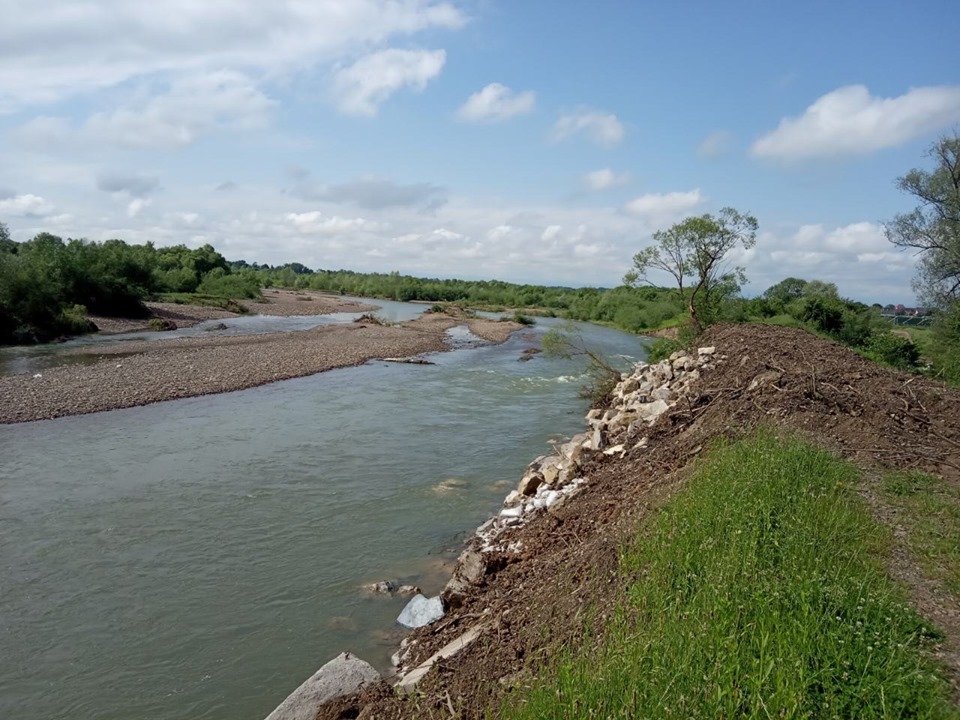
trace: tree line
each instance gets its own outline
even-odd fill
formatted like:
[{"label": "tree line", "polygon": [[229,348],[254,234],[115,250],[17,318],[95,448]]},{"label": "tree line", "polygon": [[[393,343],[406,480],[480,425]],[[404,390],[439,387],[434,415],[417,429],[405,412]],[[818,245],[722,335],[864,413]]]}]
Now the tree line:
[{"label": "tree line", "polygon": [[0,344],[18,344],[49,341],[60,336],[82,334],[96,329],[87,314],[135,318],[150,315],[143,301],[169,293],[200,294],[223,298],[250,298],[259,296],[261,285],[253,272],[236,272],[222,255],[208,244],[194,250],[183,246],[156,248],[151,244],[131,245],[117,239],[99,243],[76,239],[66,239],[44,232],[26,242],[18,243],[11,240],[7,227],[0,222]]}]

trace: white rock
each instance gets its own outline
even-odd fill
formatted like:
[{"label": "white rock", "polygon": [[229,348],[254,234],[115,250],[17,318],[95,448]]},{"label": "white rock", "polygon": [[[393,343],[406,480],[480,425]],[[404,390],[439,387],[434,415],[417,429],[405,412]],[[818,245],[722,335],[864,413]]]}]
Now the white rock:
[{"label": "white rock", "polygon": [[521,492],[517,490],[513,490],[508,494],[504,500],[504,506],[510,507],[515,505],[520,502],[523,496]]},{"label": "white rock", "polygon": [[716,352],[716,348],[713,346],[706,347],[702,347],[698,349],[698,355],[712,355]]},{"label": "white rock", "polygon": [[411,599],[397,618],[397,622],[406,627],[415,629],[435,622],[445,615],[440,597],[427,598],[420,593]]},{"label": "white rock", "polygon": [[514,506],[505,508],[500,511],[499,516],[504,519],[511,518],[516,518],[521,516],[523,512],[523,508],[522,505],[516,505]]},{"label": "white rock", "polygon": [[355,693],[362,688],[381,679],[380,674],[370,665],[361,659],[348,653],[342,653],[324,665],[292,693],[268,716],[265,720],[313,720],[322,704],[331,700]]},{"label": "white rock", "polygon": [[603,451],[603,455],[610,456],[620,453],[624,450],[624,445],[620,444],[611,447]]}]

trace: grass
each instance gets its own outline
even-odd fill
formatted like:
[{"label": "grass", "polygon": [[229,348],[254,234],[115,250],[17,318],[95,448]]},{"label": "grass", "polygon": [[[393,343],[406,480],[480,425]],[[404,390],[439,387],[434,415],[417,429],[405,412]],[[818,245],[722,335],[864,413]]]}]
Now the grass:
[{"label": "grass", "polygon": [[249,308],[234,299],[213,295],[208,295],[197,293],[163,293],[158,295],[155,299],[160,302],[216,307],[239,314],[246,314],[250,312]]},{"label": "grass", "polygon": [[883,557],[891,542],[888,531],[873,520],[852,488],[859,476],[852,466],[801,441],[764,433],[718,448],[702,463],[688,485],[652,518],[622,555],[620,569],[629,582],[615,620],[595,646],[569,649],[534,684],[507,697],[500,718],[956,718],[946,681],[924,651],[934,643],[938,633],[905,603],[904,596],[885,573]]},{"label": "grass", "polygon": [[939,582],[947,592],[957,597],[960,605],[960,489],[933,476],[914,471],[890,474],[884,477],[882,487],[885,501],[899,510],[898,522],[906,533],[905,541],[908,548],[920,564],[926,576]]}]

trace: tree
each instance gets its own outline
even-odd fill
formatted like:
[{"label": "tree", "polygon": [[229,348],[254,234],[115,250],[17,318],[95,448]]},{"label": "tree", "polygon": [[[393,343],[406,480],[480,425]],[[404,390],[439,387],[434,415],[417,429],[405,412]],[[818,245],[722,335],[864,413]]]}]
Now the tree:
[{"label": "tree", "polygon": [[920,201],[919,206],[909,213],[899,214],[885,226],[887,240],[901,248],[915,248],[921,256],[913,286],[921,301],[931,307],[943,310],[960,301],[960,135],[942,138],[931,146],[928,154],[937,162],[934,171],[914,169],[896,181],[899,189],[912,195]]},{"label": "tree", "polygon": [[702,328],[700,308],[709,307],[718,291],[728,291],[737,284],[745,281],[744,271],[739,266],[725,273],[727,255],[738,246],[748,249],[754,246],[758,224],[756,219],[728,207],[721,210],[717,217],[707,214],[687,219],[653,235],[654,244],[638,252],[633,259],[634,267],[624,278],[625,284],[634,285],[642,282],[653,285],[649,278],[650,271],[662,271],[672,276],[677,285],[677,291],[682,301],[686,303],[694,331],[699,332]]},{"label": "tree", "polygon": [[15,253],[17,249],[17,243],[13,241],[10,235],[8,227],[4,223],[0,222],[0,253]]}]

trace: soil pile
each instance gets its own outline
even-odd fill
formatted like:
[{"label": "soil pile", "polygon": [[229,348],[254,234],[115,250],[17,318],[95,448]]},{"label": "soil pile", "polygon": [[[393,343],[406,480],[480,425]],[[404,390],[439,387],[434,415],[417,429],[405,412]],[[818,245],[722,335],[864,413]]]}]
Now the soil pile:
[{"label": "soil pile", "polygon": [[[487,565],[487,574],[461,604],[435,625],[416,631],[408,641],[408,664],[415,665],[478,625],[482,636],[452,659],[440,661],[421,682],[416,695],[403,698],[384,683],[321,710],[319,717],[408,718],[441,717],[482,718],[508,698],[512,689],[537,682],[538,668],[588,630],[595,636],[601,631],[626,581],[618,572],[618,550],[643,516],[662,503],[682,483],[693,460],[717,437],[732,437],[763,424],[798,434],[850,458],[869,473],[891,469],[920,469],[960,484],[960,393],[935,382],[880,367],[841,346],[793,328],[754,325],[712,327],[697,343],[727,357],[699,379],[684,398],[649,427],[638,431],[623,459],[596,454],[584,471],[588,484],[576,499],[538,515],[522,528],[507,531],[502,543],[517,542],[522,549]],[[936,588],[918,582],[911,590],[915,604],[945,632],[942,657],[960,678],[960,614]],[[910,558],[898,555],[893,573],[910,581]],[[646,447],[634,447],[643,435],[649,438]],[[891,520],[869,499],[883,519]]]}]

